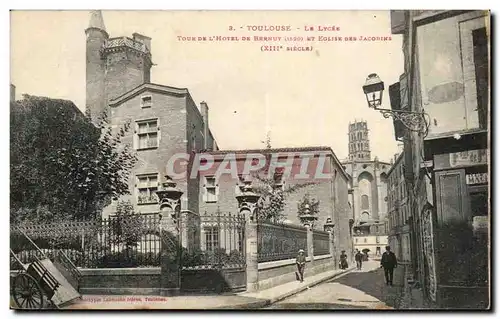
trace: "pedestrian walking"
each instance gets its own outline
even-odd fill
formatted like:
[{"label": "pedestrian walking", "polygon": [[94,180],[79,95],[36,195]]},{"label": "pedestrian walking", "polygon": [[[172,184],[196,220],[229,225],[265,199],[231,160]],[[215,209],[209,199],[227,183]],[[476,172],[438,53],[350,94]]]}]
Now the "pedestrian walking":
[{"label": "pedestrian walking", "polygon": [[393,273],[395,268],[397,268],[397,259],[394,253],[390,250],[390,246],[386,246],[386,250],[382,255],[381,261],[381,265],[384,269],[384,273],[387,286],[388,285],[393,285]]},{"label": "pedestrian walking", "polygon": [[362,269],[363,255],[360,251],[356,249],[355,259],[357,267],[357,270],[361,270]]},{"label": "pedestrian walking", "polygon": [[306,262],[306,258],[304,252],[304,250],[300,249],[296,258],[297,270],[297,277],[300,282],[303,282],[304,278],[304,271]]},{"label": "pedestrian walking", "polygon": [[343,251],[342,249],[340,257],[340,268],[343,269],[347,269],[348,267],[347,256],[344,249]]}]

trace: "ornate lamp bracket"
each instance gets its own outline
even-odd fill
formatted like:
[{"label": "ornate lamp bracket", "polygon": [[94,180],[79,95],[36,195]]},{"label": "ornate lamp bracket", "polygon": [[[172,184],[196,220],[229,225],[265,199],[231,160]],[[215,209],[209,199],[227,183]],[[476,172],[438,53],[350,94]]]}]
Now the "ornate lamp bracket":
[{"label": "ornate lamp bracket", "polygon": [[426,134],[428,127],[428,123],[426,119],[428,115],[424,112],[399,111],[387,109],[375,108],[375,109],[380,111],[384,118],[392,117],[396,120],[400,121],[409,131],[416,132],[423,134]]}]

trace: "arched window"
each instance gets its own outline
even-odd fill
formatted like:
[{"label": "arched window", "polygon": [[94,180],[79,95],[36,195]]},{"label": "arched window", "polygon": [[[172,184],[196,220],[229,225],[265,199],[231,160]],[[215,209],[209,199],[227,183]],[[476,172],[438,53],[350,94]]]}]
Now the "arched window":
[{"label": "arched window", "polygon": [[369,199],[367,195],[362,195],[361,198],[361,209],[365,210],[369,209]]}]

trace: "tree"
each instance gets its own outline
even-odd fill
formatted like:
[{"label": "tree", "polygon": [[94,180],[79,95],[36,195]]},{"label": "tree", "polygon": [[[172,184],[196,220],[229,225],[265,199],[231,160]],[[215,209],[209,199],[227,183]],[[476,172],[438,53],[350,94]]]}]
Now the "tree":
[{"label": "tree", "polygon": [[111,243],[115,245],[123,245],[127,251],[128,250],[137,245],[141,237],[146,234],[147,228],[144,220],[144,216],[134,211],[134,208],[130,201],[119,201],[116,208],[116,213],[109,221],[113,231],[111,232],[113,235],[110,239]]},{"label": "tree", "polygon": [[120,126],[115,133],[104,114],[97,127],[92,124],[89,117],[82,114],[71,101],[25,95],[22,100],[11,103],[10,126],[10,155],[11,223],[24,220],[39,221],[50,221],[87,218],[93,216],[103,203],[113,198],[129,193],[128,178],[137,159],[127,144],[122,143],[121,139],[129,129],[129,125]]},{"label": "tree", "polygon": [[314,184],[314,182],[307,182],[284,187],[278,179],[261,176],[258,174],[254,174],[255,179],[259,182],[253,187],[254,192],[260,195],[261,197],[258,203],[258,214],[257,219],[260,221],[282,222],[285,218],[284,210],[286,205],[286,199],[287,195],[294,193],[299,190]]}]

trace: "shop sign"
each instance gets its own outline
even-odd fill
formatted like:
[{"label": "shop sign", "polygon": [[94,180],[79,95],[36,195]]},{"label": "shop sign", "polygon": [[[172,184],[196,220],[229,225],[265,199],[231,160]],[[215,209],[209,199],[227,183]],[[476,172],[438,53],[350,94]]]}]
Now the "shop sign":
[{"label": "shop sign", "polygon": [[449,154],[450,164],[451,167],[464,166],[472,166],[476,165],[487,164],[488,153],[486,149],[481,149],[479,150],[471,150]]},{"label": "shop sign", "polygon": [[488,173],[476,173],[474,174],[467,174],[466,177],[466,184],[469,185],[480,184],[484,184],[488,183]]}]

